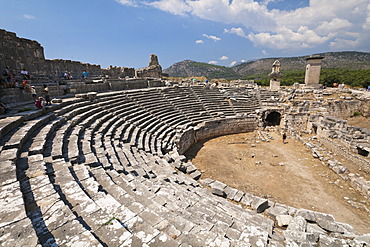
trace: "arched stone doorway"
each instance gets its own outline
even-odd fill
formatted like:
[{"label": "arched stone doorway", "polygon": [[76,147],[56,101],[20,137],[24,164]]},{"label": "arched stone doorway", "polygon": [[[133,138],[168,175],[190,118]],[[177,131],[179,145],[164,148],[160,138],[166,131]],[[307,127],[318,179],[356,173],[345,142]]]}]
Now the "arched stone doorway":
[{"label": "arched stone doorway", "polygon": [[270,112],[266,117],[264,123],[265,121],[265,126],[276,126],[280,125],[281,118],[281,114],[278,112],[277,112],[273,111],[275,112]]}]

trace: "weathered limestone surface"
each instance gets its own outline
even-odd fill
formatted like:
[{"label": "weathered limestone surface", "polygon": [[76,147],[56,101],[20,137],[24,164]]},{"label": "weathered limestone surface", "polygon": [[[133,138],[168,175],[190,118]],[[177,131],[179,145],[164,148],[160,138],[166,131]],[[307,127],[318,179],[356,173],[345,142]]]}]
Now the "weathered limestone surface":
[{"label": "weathered limestone surface", "polygon": [[162,76],[162,67],[159,65],[158,58],[155,54],[152,54],[151,53],[150,58],[149,66],[146,68],[139,69],[135,71],[137,79],[138,78],[161,78]]},{"label": "weathered limestone surface", "polygon": [[10,32],[0,29],[0,68],[4,68],[9,65],[13,73],[18,74],[24,68],[28,70],[32,76],[52,76],[56,78],[62,77],[65,71],[70,71],[73,78],[81,77],[83,70],[87,70],[91,76],[101,74],[101,70],[100,66],[68,60],[55,59],[51,60],[46,60],[44,56],[44,48],[36,41],[17,37],[15,33]]},{"label": "weathered limestone surface", "polygon": [[[181,154],[194,142],[219,135],[256,130],[257,126],[257,115],[250,112],[260,109],[246,104],[234,109],[230,103],[225,104],[225,90],[210,90],[184,88],[168,89],[147,88],[146,89],[84,94],[79,98],[66,100],[47,111],[41,111],[8,121],[0,119],[2,139],[0,143],[0,161],[2,165],[0,184],[0,243],[6,246],[23,245],[62,246],[268,246],[314,246],[318,245],[359,246],[370,244],[368,235],[357,236],[351,226],[337,222],[332,215],[301,209],[297,209],[255,196],[210,179],[199,180],[201,172]],[[258,130],[261,140],[268,141],[269,135]],[[318,158],[323,154],[310,144]],[[334,167],[340,165],[333,160],[329,162]],[[189,96],[178,99],[181,92]],[[184,110],[183,100],[189,106]],[[287,226],[283,230],[276,226]]]},{"label": "weathered limestone surface", "polygon": [[313,55],[306,58],[307,64],[306,66],[305,83],[306,86],[314,86],[319,84],[320,72],[321,68],[321,64],[322,60],[324,57],[319,55]]}]

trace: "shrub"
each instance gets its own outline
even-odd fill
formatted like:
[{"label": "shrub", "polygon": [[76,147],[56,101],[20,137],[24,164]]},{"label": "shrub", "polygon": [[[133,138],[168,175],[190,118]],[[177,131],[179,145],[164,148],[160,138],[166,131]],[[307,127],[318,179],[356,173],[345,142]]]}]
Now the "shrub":
[{"label": "shrub", "polygon": [[354,112],[353,116],[361,116],[361,113],[356,111],[357,112]]}]

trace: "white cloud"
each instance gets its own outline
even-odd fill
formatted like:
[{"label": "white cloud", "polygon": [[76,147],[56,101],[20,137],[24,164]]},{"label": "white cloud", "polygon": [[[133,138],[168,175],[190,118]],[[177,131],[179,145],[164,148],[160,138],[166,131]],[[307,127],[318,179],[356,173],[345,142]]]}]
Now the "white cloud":
[{"label": "white cloud", "polygon": [[359,40],[353,40],[339,39],[335,39],[335,41],[330,42],[330,47],[334,49],[347,49],[349,47],[355,47],[359,45]]},{"label": "white cloud", "polygon": [[205,37],[212,40],[217,41],[221,40],[222,39],[216,36],[212,35],[203,34],[203,37]]},{"label": "white cloud", "polygon": [[229,66],[233,66],[238,63],[237,62],[237,61],[234,61],[230,63]]},{"label": "white cloud", "polygon": [[230,58],[226,56],[223,56],[218,59],[220,60],[228,60]]},{"label": "white cloud", "polygon": [[196,40],[195,43],[197,44],[201,44],[205,42],[202,40]]},{"label": "white cloud", "polygon": [[218,64],[218,61],[209,61],[208,64]]},{"label": "white cloud", "polygon": [[247,61],[243,59],[244,60],[239,61],[243,63]]},{"label": "white cloud", "polygon": [[295,32],[287,28],[284,27],[279,29],[277,34],[265,33],[256,33],[258,34],[250,33],[248,36],[249,39],[256,44],[264,47],[268,47],[274,49],[299,49],[312,48],[313,46],[322,44],[328,40],[328,38],[317,35],[314,31],[310,30],[306,27],[302,27]]},{"label": "white cloud", "polygon": [[156,1],[149,3],[146,4],[162,10],[176,15],[180,15],[184,16],[185,15],[189,12],[191,11],[191,7],[185,2],[182,0],[158,0],[160,1]]},{"label": "white cloud", "polygon": [[[310,0],[308,6],[287,11],[277,10],[279,9],[268,10],[267,5],[272,2],[277,2],[281,0],[264,0],[260,1],[254,0],[163,0],[115,0],[123,5],[140,6],[151,6],[176,15],[194,17],[226,24],[240,26],[224,30],[225,33],[235,34],[239,36],[250,40],[257,46],[265,48],[286,50],[311,48],[327,46],[332,48],[345,43],[348,45],[347,49],[353,49],[357,47],[364,47],[370,50],[370,35],[367,34],[370,29],[370,13],[369,0]],[[205,37],[217,41],[221,39],[213,35],[202,35]],[[352,33],[351,39],[347,36]]]},{"label": "white cloud", "polygon": [[367,16],[364,24],[363,25],[363,30],[365,30],[370,31],[370,3],[367,7]]},{"label": "white cloud", "polygon": [[270,55],[269,54],[266,50],[262,50],[262,54],[266,56]]},{"label": "white cloud", "polygon": [[322,22],[315,30],[322,34],[327,34],[332,33],[338,31],[342,29],[350,28],[353,25],[348,20],[337,18],[333,18],[330,22],[326,21]]},{"label": "white cloud", "polygon": [[32,15],[26,14],[24,14],[23,17],[27,19],[36,19],[36,17]]},{"label": "white cloud", "polygon": [[116,0],[116,2],[121,3],[119,4],[135,7],[139,7],[139,3],[138,5],[137,1],[131,0]]},{"label": "white cloud", "polygon": [[230,29],[224,29],[224,33],[228,33],[235,34],[241,37],[247,38],[247,35],[245,35],[244,30],[241,28],[234,28],[234,27]]}]

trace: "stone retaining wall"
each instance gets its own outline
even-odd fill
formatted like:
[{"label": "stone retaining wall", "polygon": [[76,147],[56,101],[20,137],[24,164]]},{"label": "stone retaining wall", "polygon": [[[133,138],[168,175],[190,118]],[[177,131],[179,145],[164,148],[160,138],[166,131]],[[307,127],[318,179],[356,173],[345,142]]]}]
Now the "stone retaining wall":
[{"label": "stone retaining wall", "polygon": [[20,71],[24,68],[29,71],[30,74],[36,78],[42,76],[47,76],[55,79],[63,77],[64,71],[70,71],[72,76],[75,78],[81,78],[83,70],[87,70],[90,76],[94,76],[101,75],[101,69],[100,65],[96,65],[75,61],[58,59],[48,60],[44,58],[44,48],[36,41],[17,37],[15,33],[10,32],[0,29],[0,70],[4,69],[6,66],[10,66],[11,71],[16,75],[20,76]]},{"label": "stone retaining wall", "polygon": [[[87,84],[82,83],[78,84],[67,85],[49,86],[49,90],[51,97],[59,97],[66,94],[72,94],[92,92],[103,92],[112,90],[114,91],[132,89],[136,89],[152,87],[157,87],[164,86],[164,82],[160,80],[131,79],[127,80],[123,79],[116,79],[114,80],[107,80],[103,83]],[[9,104],[23,102],[32,101],[31,95],[29,91],[16,88],[5,88],[0,90],[0,98],[1,102],[5,104]],[[40,87],[35,87],[38,96],[43,96],[43,86],[38,86]]]},{"label": "stone retaining wall", "polygon": [[317,134],[320,137],[327,137],[335,139],[340,139],[349,148],[356,153],[357,147],[370,148],[369,146],[367,146],[370,142],[370,130],[363,128],[356,127],[348,125],[346,120],[342,120],[331,117],[323,117],[319,123]]},{"label": "stone retaining wall", "polygon": [[2,71],[6,66],[10,66],[11,72],[15,74],[17,78],[22,79],[20,72],[24,67],[28,71],[33,78],[33,82],[41,83],[53,81],[62,79],[65,72],[68,71],[74,80],[82,78],[82,73],[85,69],[90,77],[94,77],[104,75],[115,78],[121,77],[122,78],[128,77],[133,78],[135,75],[135,68],[119,67],[115,67],[111,66],[106,69],[102,69],[100,65],[84,63],[77,61],[58,59],[45,60],[44,49],[37,41],[17,37],[15,33],[0,29],[0,70]]},{"label": "stone retaining wall", "polygon": [[257,118],[227,118],[227,119],[202,123],[195,127],[191,127],[182,132],[182,130],[178,129],[179,134],[176,141],[177,150],[179,154],[184,154],[189,147],[195,143],[206,139],[224,135],[249,132],[256,130],[257,126]]}]

